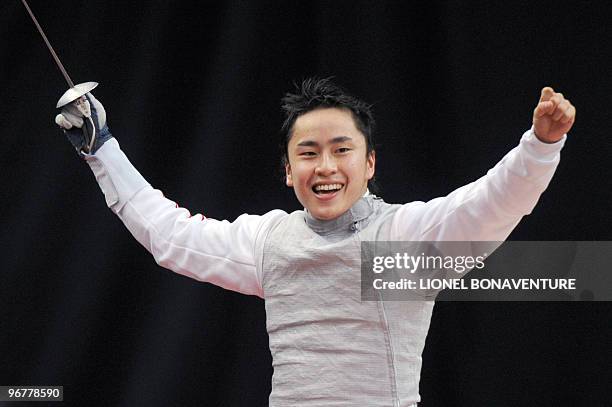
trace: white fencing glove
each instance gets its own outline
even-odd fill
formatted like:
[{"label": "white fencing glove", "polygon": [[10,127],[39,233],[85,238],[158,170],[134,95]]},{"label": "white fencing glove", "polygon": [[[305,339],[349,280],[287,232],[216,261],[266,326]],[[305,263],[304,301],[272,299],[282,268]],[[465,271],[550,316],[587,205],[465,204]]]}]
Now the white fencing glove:
[{"label": "white fencing glove", "polygon": [[70,142],[75,148],[80,156],[87,154],[93,154],[108,140],[113,137],[106,123],[106,113],[103,106],[91,93],[87,93],[86,95],[67,105],[62,108],[61,113],[56,116],[55,121],[63,130]]}]

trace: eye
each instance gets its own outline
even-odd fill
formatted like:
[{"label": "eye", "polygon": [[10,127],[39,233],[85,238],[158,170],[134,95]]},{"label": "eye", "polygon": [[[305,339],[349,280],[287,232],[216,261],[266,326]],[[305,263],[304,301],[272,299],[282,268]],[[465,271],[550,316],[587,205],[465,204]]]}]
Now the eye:
[{"label": "eye", "polygon": [[342,153],[346,153],[352,150],[350,149],[352,148],[345,147],[341,147],[337,149],[336,152],[342,154]]},{"label": "eye", "polygon": [[300,156],[304,156],[311,157],[316,155],[317,154],[313,151],[306,151],[299,153]]}]

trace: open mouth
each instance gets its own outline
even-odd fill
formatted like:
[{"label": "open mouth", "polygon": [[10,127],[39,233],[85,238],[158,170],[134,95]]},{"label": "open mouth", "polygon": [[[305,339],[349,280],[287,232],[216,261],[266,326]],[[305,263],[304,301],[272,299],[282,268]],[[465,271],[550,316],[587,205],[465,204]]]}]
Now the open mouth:
[{"label": "open mouth", "polygon": [[312,187],[313,192],[318,195],[325,195],[332,194],[341,190],[344,186],[345,185],[337,183],[335,184],[322,184],[316,185]]}]

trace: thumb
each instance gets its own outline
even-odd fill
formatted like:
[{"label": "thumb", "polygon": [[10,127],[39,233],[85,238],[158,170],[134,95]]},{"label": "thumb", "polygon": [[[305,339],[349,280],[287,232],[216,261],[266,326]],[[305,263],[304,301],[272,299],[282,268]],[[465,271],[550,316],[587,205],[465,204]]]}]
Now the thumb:
[{"label": "thumb", "polygon": [[60,113],[55,118],[55,123],[60,127],[63,129],[68,130],[72,128],[73,127],[72,123],[68,120]]},{"label": "thumb", "polygon": [[544,87],[541,92],[541,96],[539,101],[542,102],[550,100],[554,94],[554,90],[550,87]]}]

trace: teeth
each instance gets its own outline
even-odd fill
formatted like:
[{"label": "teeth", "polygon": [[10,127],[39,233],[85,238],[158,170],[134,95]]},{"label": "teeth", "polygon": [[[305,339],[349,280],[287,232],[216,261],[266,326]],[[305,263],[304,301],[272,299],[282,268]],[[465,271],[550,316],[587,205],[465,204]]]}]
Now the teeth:
[{"label": "teeth", "polygon": [[342,184],[331,184],[327,185],[318,185],[315,187],[315,191],[328,190],[338,190],[342,188]]}]

